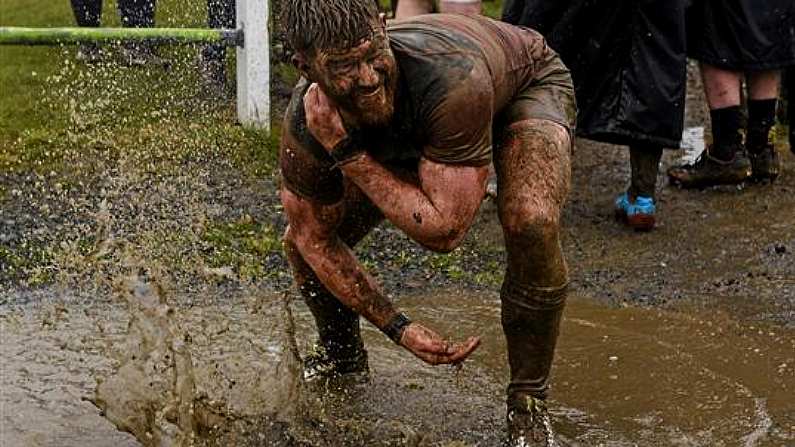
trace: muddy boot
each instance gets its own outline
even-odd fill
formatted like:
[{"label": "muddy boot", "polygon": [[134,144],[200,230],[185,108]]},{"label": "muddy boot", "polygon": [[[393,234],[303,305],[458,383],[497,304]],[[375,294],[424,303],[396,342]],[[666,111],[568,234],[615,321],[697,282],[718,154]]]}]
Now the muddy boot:
[{"label": "muddy boot", "polygon": [[507,344],[511,378],[507,391],[507,447],[544,447],[559,446],[551,424],[547,408],[544,402],[548,388],[549,374],[554,356],[554,352],[566,296],[566,285],[553,288],[525,287],[506,281],[501,292],[502,310],[502,322]]},{"label": "muddy boot", "polygon": [[756,182],[773,182],[779,176],[781,164],[777,152],[772,144],[766,144],[761,150],[757,149],[753,151],[749,150],[749,154],[752,170],[752,180]]},{"label": "muddy boot", "polygon": [[752,180],[756,182],[773,182],[778,176],[780,172],[780,160],[774,146],[775,137],[773,129],[776,106],[776,99],[771,100],[757,100],[749,101],[749,123],[745,145],[752,165]]},{"label": "muddy boot", "polygon": [[360,333],[359,316],[343,305],[315,279],[307,281],[300,289],[303,296],[316,322],[319,337],[314,349],[304,360],[304,380],[311,380],[319,378],[329,378],[351,374],[356,374],[366,378],[369,372],[367,355]]},{"label": "muddy boot", "polygon": [[506,447],[561,447],[555,437],[546,403],[542,400],[528,395],[522,399],[518,399],[508,403],[507,418],[508,438],[506,442]]},{"label": "muddy boot", "polygon": [[751,164],[744,150],[738,148],[731,159],[723,160],[712,156],[710,147],[701,154],[693,164],[670,167],[668,174],[671,183],[686,188],[704,188],[719,185],[733,185],[742,183],[751,176]]}]

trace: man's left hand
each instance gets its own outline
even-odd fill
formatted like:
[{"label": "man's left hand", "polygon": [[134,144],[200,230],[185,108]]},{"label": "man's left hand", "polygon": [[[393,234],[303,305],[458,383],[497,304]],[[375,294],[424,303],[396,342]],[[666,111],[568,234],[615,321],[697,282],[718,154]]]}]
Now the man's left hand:
[{"label": "man's left hand", "polygon": [[464,343],[453,343],[448,341],[432,330],[415,322],[407,326],[403,332],[400,340],[400,344],[426,363],[433,365],[446,364],[457,364],[463,362],[480,344],[480,337],[469,337]]},{"label": "man's left hand", "polygon": [[327,151],[331,151],[341,141],[348,135],[343,124],[341,116],[337,107],[331,99],[325,94],[317,83],[312,83],[307,90],[303,98],[303,101],[308,128],[310,132],[315,138]]}]

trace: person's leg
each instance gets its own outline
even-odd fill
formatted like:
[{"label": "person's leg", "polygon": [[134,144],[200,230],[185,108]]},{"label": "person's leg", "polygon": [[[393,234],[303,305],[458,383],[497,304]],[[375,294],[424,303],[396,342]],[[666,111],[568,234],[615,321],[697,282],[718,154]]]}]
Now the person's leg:
[{"label": "person's leg", "polygon": [[[71,5],[77,25],[81,27],[99,27],[101,23],[102,0],[71,0]],[[80,61],[87,63],[94,63],[102,60],[102,52],[99,46],[95,43],[84,43],[78,45],[75,58]]]},{"label": "person's leg", "polygon": [[83,27],[100,27],[102,4],[102,0],[71,0],[72,9],[78,26]]},{"label": "person's leg", "polygon": [[118,5],[121,19],[123,27],[133,27],[138,28],[154,26],[156,5],[154,0],[119,0]]},{"label": "person's leg", "polygon": [[562,126],[546,120],[529,119],[511,123],[501,137],[494,156],[498,185],[498,212],[504,234],[507,257],[507,267],[501,292],[502,324],[506,339],[510,369],[510,382],[507,391],[509,441],[515,446],[528,439],[547,440],[554,436],[543,401],[546,397],[550,371],[567,291],[568,273],[559,235],[561,210],[570,187],[570,161],[571,141],[568,131]]},{"label": "person's leg", "polygon": [[739,184],[751,176],[751,166],[742,144],[742,114],[740,110],[742,73],[713,66],[702,62],[701,69],[705,94],[710,111],[713,143],[695,164],[672,167],[668,172],[671,181],[684,187],[705,187],[723,184]]},{"label": "person's leg", "polygon": [[771,132],[775,123],[775,117],[780,81],[780,72],[776,70],[763,71],[747,73],[748,95],[748,125],[746,135],[745,147],[751,160],[753,177],[757,181],[773,181],[779,176],[780,164],[777,153],[774,147]]},{"label": "person's leg", "polygon": [[444,13],[466,14],[471,15],[476,15],[481,13],[481,0],[439,0],[439,12]]},{"label": "person's leg", "polygon": [[434,0],[399,0],[395,12],[395,19],[401,19],[423,14],[426,14],[434,12]]},{"label": "person's leg", "polygon": [[[207,83],[219,89],[224,89],[226,82],[226,48],[224,45],[212,44],[204,47],[201,54],[200,69],[203,77]],[[236,13],[234,0],[208,0],[207,4],[208,18],[207,23],[210,28],[219,29],[223,28],[232,29],[236,27]]]},{"label": "person's leg", "polygon": [[[307,379],[345,373],[367,371],[367,354],[361,338],[358,314],[344,306],[319,280],[310,266],[306,263],[289,237],[289,228],[284,240],[286,254],[293,271],[295,281],[298,288],[315,320],[318,332],[318,347],[323,351],[307,361],[304,373]],[[346,186],[346,215],[338,231],[339,237],[352,248],[379,223],[383,220],[383,215],[353,183]]]},{"label": "person's leg", "polygon": [[655,204],[656,186],[656,180],[663,149],[655,145],[634,144],[629,147],[631,172],[630,185],[627,192],[617,197],[615,201],[615,207],[617,216],[631,227],[639,231],[649,231],[654,228],[656,208]]}]

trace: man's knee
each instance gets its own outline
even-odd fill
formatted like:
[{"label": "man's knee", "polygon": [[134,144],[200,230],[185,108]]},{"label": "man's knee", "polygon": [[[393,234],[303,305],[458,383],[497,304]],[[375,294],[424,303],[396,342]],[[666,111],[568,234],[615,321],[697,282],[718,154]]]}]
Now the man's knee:
[{"label": "man's knee", "polygon": [[507,244],[510,241],[521,241],[538,243],[542,244],[551,243],[557,244],[560,226],[560,215],[559,210],[546,207],[541,207],[529,210],[523,208],[530,204],[524,203],[518,208],[509,207],[501,212],[501,220]]}]

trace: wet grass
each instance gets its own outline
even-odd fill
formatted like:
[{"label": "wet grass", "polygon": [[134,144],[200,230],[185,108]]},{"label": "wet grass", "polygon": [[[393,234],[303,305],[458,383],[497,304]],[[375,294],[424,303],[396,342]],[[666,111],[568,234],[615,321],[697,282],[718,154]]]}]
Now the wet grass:
[{"label": "wet grass", "polygon": [[[276,168],[279,117],[284,103],[284,88],[297,81],[297,72],[288,64],[274,64],[272,72],[281,85],[272,88],[274,132],[244,128],[236,123],[234,101],[209,96],[197,72],[198,47],[161,47],[158,52],[172,64],[168,69],[157,66],[128,67],[120,63],[119,48],[110,47],[102,61],[91,66],[75,61],[75,47],[0,47],[0,85],[8,86],[0,97],[0,283],[38,286],[57,281],[71,282],[87,276],[108,277],[131,257],[160,265],[186,278],[201,276],[206,269],[227,272],[244,281],[268,281],[290,275],[279,243],[284,221],[278,206]],[[432,255],[393,230],[383,231],[362,246],[360,254],[364,266],[385,281],[400,284],[408,277],[492,286],[501,281],[500,251],[470,238],[464,247],[448,255]],[[3,26],[74,26],[68,2],[31,6],[22,0],[8,0],[3,4],[0,22]],[[157,26],[204,26],[204,4],[182,0],[158,2]],[[104,5],[103,25],[119,26],[115,3]],[[500,2],[486,2],[484,7],[494,9]],[[229,73],[234,73],[233,56],[229,58]]]},{"label": "wet grass", "polygon": [[[234,213],[201,213],[199,227],[169,225],[168,220],[180,221],[179,211],[212,199],[212,187],[204,190],[205,197],[190,197],[195,203],[182,203],[168,190],[180,186],[194,192],[201,187],[194,182],[224,182],[212,175],[214,169],[234,177],[239,187],[271,177],[275,166],[278,129],[273,132],[244,128],[236,123],[234,100],[209,95],[197,72],[197,47],[161,47],[160,54],[171,63],[170,68],[155,66],[128,67],[120,63],[119,48],[110,46],[99,64],[88,65],[75,61],[75,47],[46,47],[0,46],[0,85],[4,86],[0,101],[0,280],[22,281],[27,285],[43,284],[57,277],[58,259],[86,259],[88,248],[96,245],[97,222],[94,215],[101,200],[116,202],[114,226],[135,223],[140,231],[124,230],[126,241],[141,244],[141,235],[177,243],[170,250],[176,259],[184,244],[196,245],[203,234],[218,234]],[[21,0],[6,0],[0,11],[0,26],[75,26],[68,1],[33,5]],[[230,252],[247,259],[261,255],[268,244],[263,240],[251,241],[248,235],[235,230],[226,238],[202,242],[220,244],[205,251],[208,265],[230,262]],[[157,26],[205,26],[204,4],[182,0],[158,3]],[[115,2],[105,2],[102,25],[120,26]],[[175,201],[168,217],[149,207],[158,195]],[[144,257],[159,251],[144,248],[138,251]],[[135,209],[134,216],[121,216],[125,209]],[[287,76],[291,69],[279,66],[279,72]],[[134,200],[122,207],[116,200]]]}]

